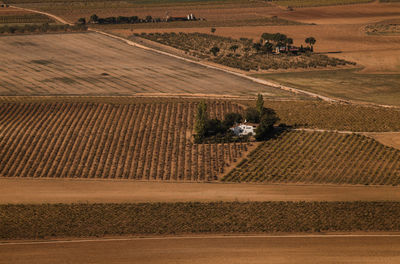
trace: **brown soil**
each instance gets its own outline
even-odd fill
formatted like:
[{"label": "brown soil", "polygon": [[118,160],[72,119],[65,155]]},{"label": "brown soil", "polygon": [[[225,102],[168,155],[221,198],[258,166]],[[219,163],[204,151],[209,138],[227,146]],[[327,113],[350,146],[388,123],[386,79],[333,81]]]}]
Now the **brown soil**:
[{"label": "brown soil", "polygon": [[[198,101],[178,101],[150,99],[157,102],[143,103],[139,97],[135,103],[127,104],[62,103],[36,104],[0,104],[0,119],[4,120],[0,128],[0,161],[0,175],[7,177],[91,178],[187,181],[214,181],[234,163],[243,159],[255,144],[248,143],[202,144],[194,144],[192,139],[195,113]],[[210,118],[223,118],[226,113],[231,112],[241,113],[243,109],[237,104],[223,101],[208,101],[207,104]]]},{"label": "brown soil", "polygon": [[[373,73],[398,73],[400,70],[400,36],[377,36],[367,35],[364,30],[365,25],[384,20],[398,18],[400,14],[400,3],[385,4],[373,3],[371,4],[307,8],[299,8],[292,12],[270,7],[261,7],[253,10],[254,14],[265,11],[263,15],[276,15],[281,18],[307,23],[316,23],[316,25],[272,26],[242,26],[239,31],[237,27],[218,27],[215,34],[235,38],[246,37],[258,40],[263,32],[269,32],[271,33],[278,32],[286,34],[293,38],[297,45],[304,44],[304,39],[309,36],[313,36],[318,40],[315,47],[317,52],[342,52],[331,55],[333,56],[347,60],[356,62],[360,65],[365,67],[364,72]],[[120,29],[111,30],[121,35],[129,36],[134,32],[140,33],[143,32],[183,32],[187,33],[192,32],[210,33],[210,28],[197,28],[139,29],[132,30]],[[223,14],[229,14],[227,10],[221,9],[217,11]],[[243,9],[243,15],[247,14],[248,9]]]},{"label": "brown soil", "polygon": [[0,70],[0,95],[133,95],[137,93],[181,93],[254,95],[259,91],[279,96],[291,94],[278,89],[259,84],[215,69],[211,69],[188,62],[128,45],[118,40],[95,33],[83,34],[59,34],[0,37],[0,45],[3,49],[3,54],[0,58],[0,62],[3,66]]},{"label": "brown soil", "polygon": [[395,148],[400,149],[400,132],[391,132],[387,133],[366,133],[366,135],[371,137],[375,139],[381,143],[388,146]]},{"label": "brown soil", "polygon": [[384,201],[388,200],[395,201],[400,201],[400,188],[394,187],[344,186],[320,185],[283,185],[239,184],[224,184],[216,183],[212,184],[194,183],[173,183],[153,182],[94,180],[30,179],[16,179],[0,178],[0,204],[15,203],[73,203],[82,202],[99,203],[146,202],[209,201],[360,201]]},{"label": "brown soil", "polygon": [[[356,24],[350,25],[343,24],[339,25],[333,25],[325,24],[323,25],[282,26],[266,26],[240,27],[239,31],[237,27],[225,27],[217,28],[216,34],[227,37],[239,38],[244,37],[258,40],[263,32],[278,32],[286,34],[294,39],[295,44],[299,45],[301,44],[305,45],[304,40],[307,36],[313,36],[317,39],[317,43],[315,47],[316,52],[321,52],[323,53],[336,52],[329,55],[351,61],[357,62],[360,67],[365,66],[364,72],[373,73],[377,72],[388,73],[396,73],[400,71],[400,36],[378,36],[366,35],[361,26]],[[153,32],[182,32],[189,33],[193,32],[210,33],[209,28],[181,28],[177,29],[139,29],[132,31],[139,33],[144,32],[148,33]],[[133,33],[129,30],[125,30],[121,29],[112,31],[116,33],[127,36]]]},{"label": "brown soil", "polygon": [[19,15],[28,14],[32,12],[25,11],[15,8],[10,7],[8,8],[0,8],[0,16],[17,15]]},{"label": "brown soil", "polygon": [[263,236],[241,237],[229,236],[225,237],[217,236],[163,238],[161,237],[114,240],[82,241],[76,240],[44,243],[12,244],[0,244],[0,263],[27,263],[28,258],[30,263],[115,263],[150,263],[154,264],[165,263],[214,263],[218,264],[227,263],[231,264],[246,263],[337,263],[398,263],[400,259],[400,236],[370,236],[340,236],[294,237],[296,236],[270,237]]}]

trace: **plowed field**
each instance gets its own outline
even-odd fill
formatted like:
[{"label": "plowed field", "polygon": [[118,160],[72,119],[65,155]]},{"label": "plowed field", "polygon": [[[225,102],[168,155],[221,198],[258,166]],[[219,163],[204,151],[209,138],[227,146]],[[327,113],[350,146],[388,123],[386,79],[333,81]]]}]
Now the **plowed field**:
[{"label": "plowed field", "polygon": [[267,96],[291,96],[291,94],[278,89],[255,83],[249,80],[220,71],[211,69],[195,64],[128,45],[118,40],[95,33],[83,34],[59,34],[0,37],[0,46],[2,50],[0,57],[0,95],[131,95],[139,93],[182,93],[254,95],[258,92],[263,92]]}]

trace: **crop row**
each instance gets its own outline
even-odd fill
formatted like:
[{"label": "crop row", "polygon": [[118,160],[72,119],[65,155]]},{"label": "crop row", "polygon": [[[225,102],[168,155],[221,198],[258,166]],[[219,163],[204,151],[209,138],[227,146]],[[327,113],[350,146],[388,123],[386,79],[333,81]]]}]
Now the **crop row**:
[{"label": "crop row", "polygon": [[319,132],[291,131],[285,132],[275,138],[263,143],[225,177],[222,181],[247,182],[292,183],[316,183],[382,185],[400,185],[400,151],[383,145],[372,139],[358,134],[342,134],[330,132]]},{"label": "crop row", "polygon": [[23,23],[49,23],[54,22],[54,21],[45,15],[40,14],[36,14],[32,13],[34,14],[25,14],[5,15],[0,15],[0,24]]},{"label": "crop row", "polygon": [[[388,108],[380,107],[361,106],[335,103],[330,103],[319,101],[271,101],[265,101],[265,107],[274,109],[279,117],[281,122],[287,125],[310,128],[314,128],[336,130],[343,130],[357,132],[373,132],[396,131],[400,131],[400,110]],[[247,102],[248,105],[253,105],[255,102]]]},{"label": "crop row", "polygon": [[98,204],[50,204],[28,205],[0,205],[0,239],[37,239],[55,237],[79,237],[117,235],[210,233],[220,233],[303,232],[307,233],[316,232],[384,231],[400,231],[400,202],[243,202],[219,202],[209,203],[187,202],[185,203]]},{"label": "crop row", "polygon": [[[218,144],[193,144],[192,133],[197,102],[165,102],[161,103],[113,104],[87,103],[3,103],[0,108],[0,175],[6,177],[98,178],[121,179],[200,181],[218,179],[218,175],[228,166],[237,160],[247,148],[246,143]],[[241,107],[234,103],[214,101],[208,103],[211,117],[223,118],[224,113],[242,111]]]}]

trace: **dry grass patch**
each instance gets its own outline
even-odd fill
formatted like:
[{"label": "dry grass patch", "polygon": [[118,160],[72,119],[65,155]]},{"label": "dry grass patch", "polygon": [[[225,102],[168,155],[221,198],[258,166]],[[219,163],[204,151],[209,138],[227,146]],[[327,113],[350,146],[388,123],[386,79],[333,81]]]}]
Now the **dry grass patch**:
[{"label": "dry grass patch", "polygon": [[254,76],[268,80],[272,80],[276,82],[290,87],[294,87],[299,89],[334,98],[372,103],[378,104],[400,106],[400,74],[382,74],[364,73],[356,69],[320,71],[282,73],[257,75]]}]

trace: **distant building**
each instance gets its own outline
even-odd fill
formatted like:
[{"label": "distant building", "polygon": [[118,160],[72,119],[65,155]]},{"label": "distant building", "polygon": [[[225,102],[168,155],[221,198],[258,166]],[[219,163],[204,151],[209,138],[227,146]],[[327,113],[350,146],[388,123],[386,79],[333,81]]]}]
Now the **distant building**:
[{"label": "distant building", "polygon": [[169,22],[172,21],[196,21],[198,20],[193,14],[189,14],[185,17],[172,17],[168,15],[166,17],[165,21]]},{"label": "distant building", "polygon": [[239,124],[229,129],[237,136],[243,136],[250,135],[254,135],[256,134],[255,131],[257,127],[257,124],[248,123],[246,121],[244,122],[245,123]]}]

